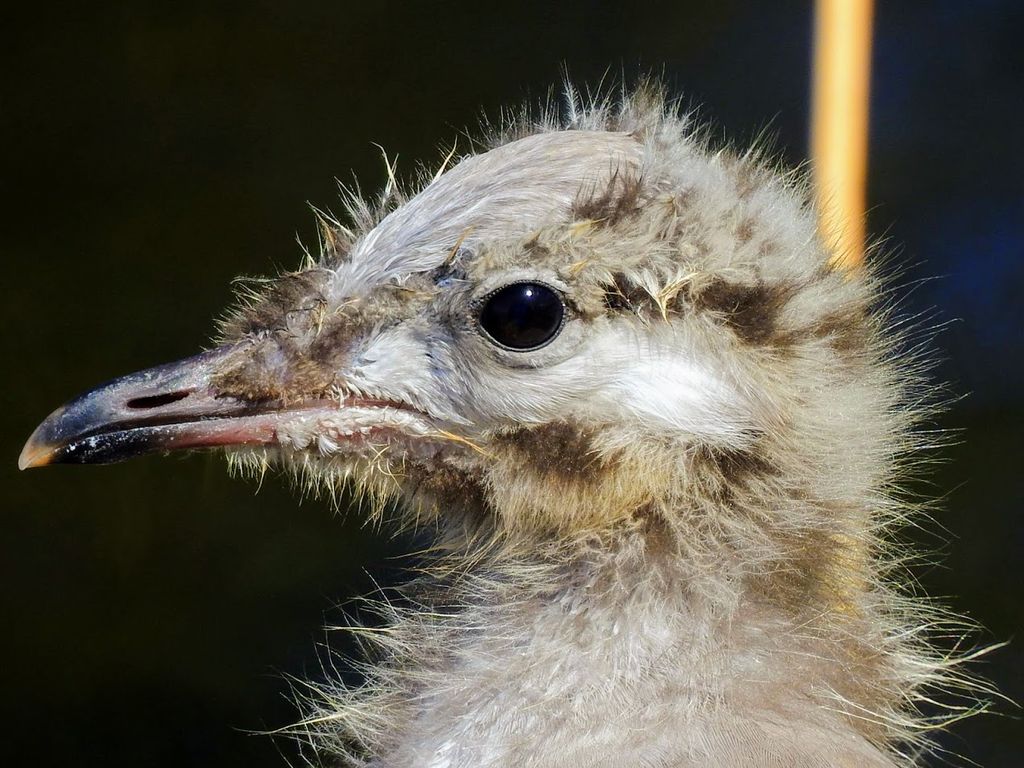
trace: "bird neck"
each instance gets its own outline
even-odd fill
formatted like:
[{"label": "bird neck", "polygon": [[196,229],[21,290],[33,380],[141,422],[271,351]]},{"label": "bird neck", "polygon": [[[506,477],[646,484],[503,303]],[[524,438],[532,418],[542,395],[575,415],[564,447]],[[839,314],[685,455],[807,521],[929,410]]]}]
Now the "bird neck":
[{"label": "bird neck", "polygon": [[394,654],[387,680],[371,682],[379,698],[373,707],[387,711],[387,737],[372,750],[382,758],[373,766],[550,766],[570,764],[599,766],[822,765],[896,766],[844,712],[845,678],[865,672],[850,666],[860,662],[838,635],[821,632],[764,599],[762,592],[746,587],[746,575],[723,560],[713,576],[696,582],[669,545],[637,532],[612,546],[578,547],[574,554],[539,550],[529,556],[504,552],[473,558],[473,567],[460,577],[444,576],[433,607],[397,618],[384,643]]}]

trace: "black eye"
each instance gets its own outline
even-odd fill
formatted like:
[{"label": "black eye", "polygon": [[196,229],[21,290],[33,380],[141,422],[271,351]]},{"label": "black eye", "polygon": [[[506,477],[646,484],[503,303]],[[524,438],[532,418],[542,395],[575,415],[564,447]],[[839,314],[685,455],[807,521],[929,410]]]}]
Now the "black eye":
[{"label": "black eye", "polygon": [[481,310],[479,322],[483,330],[498,344],[511,350],[526,351],[542,347],[553,339],[561,329],[565,311],[561,296],[554,290],[544,285],[530,282],[518,282],[503,287],[488,296]]}]

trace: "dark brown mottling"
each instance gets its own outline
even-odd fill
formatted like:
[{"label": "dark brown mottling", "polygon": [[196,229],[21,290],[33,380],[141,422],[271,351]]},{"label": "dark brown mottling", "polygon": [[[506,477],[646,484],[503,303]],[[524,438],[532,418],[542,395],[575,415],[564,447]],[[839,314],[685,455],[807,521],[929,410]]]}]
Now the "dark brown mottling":
[{"label": "dark brown mottling", "polygon": [[840,309],[822,318],[813,328],[814,335],[820,338],[827,338],[834,351],[841,355],[858,352],[867,349],[870,335],[866,320],[866,314],[863,308],[859,306],[852,306]]},{"label": "dark brown mottling", "polygon": [[622,274],[615,274],[611,285],[607,286],[604,295],[604,305],[610,312],[622,312],[632,314],[651,311],[655,306],[653,298],[644,290],[634,285]]},{"label": "dark brown mottling", "polygon": [[779,469],[772,464],[762,452],[757,443],[745,449],[735,449],[698,445],[690,455],[690,469],[695,486],[720,503],[732,504],[738,496],[749,490],[752,484],[779,475]]},{"label": "dark brown mottling", "polygon": [[593,436],[591,431],[575,423],[559,421],[532,428],[522,428],[498,437],[496,441],[499,446],[513,452],[524,467],[546,478],[559,478],[574,481],[585,481],[607,466],[607,460],[603,460],[594,453]]},{"label": "dark brown mottling", "polygon": [[713,461],[720,471],[722,478],[727,484],[742,487],[746,485],[754,478],[764,478],[779,474],[779,470],[763,455],[759,453],[757,444],[746,448],[722,448],[708,449],[709,458]]},{"label": "dark brown mottling", "polygon": [[422,462],[412,461],[405,467],[405,477],[409,496],[416,501],[424,502],[435,507],[437,512],[449,516],[456,514],[468,514],[479,515],[480,511],[490,510],[490,504],[487,498],[486,485],[481,472],[458,468],[444,462],[435,460]]},{"label": "dark brown mottling", "polygon": [[635,217],[639,214],[643,184],[642,178],[633,174],[616,172],[612,176],[604,188],[579,196],[572,206],[572,216],[578,220],[591,220],[606,226],[613,226],[618,223]]},{"label": "dark brown mottling", "polygon": [[751,240],[753,236],[755,226],[753,220],[749,218],[744,218],[739,224],[736,229],[736,237],[739,244],[745,244]]},{"label": "dark brown mottling", "polygon": [[779,314],[797,289],[790,283],[771,284],[761,281],[751,284],[731,282],[721,278],[716,278],[690,296],[695,309],[714,312],[719,315],[741,340],[751,345],[768,345],[774,342],[782,344],[791,342],[790,335],[780,332],[778,321]]}]

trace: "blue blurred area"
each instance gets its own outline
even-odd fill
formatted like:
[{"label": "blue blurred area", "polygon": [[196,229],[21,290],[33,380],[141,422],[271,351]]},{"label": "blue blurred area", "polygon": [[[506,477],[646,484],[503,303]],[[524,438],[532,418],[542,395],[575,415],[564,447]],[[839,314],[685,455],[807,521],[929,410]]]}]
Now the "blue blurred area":
[{"label": "blue blurred area", "polygon": [[1021,358],[1024,318],[1020,293],[1024,288],[1024,154],[1019,140],[1024,119],[1024,47],[1019,42],[1024,23],[1024,4],[997,0],[971,3],[951,1],[925,4],[881,3],[879,8],[873,83],[871,194],[873,232],[886,234],[907,262],[915,264],[914,277],[939,277],[920,286],[911,299],[915,308],[938,307],[941,319],[957,320],[939,340],[949,359],[942,372],[971,394],[967,407],[986,408],[1005,403],[1016,407],[1024,380],[1024,362]]}]

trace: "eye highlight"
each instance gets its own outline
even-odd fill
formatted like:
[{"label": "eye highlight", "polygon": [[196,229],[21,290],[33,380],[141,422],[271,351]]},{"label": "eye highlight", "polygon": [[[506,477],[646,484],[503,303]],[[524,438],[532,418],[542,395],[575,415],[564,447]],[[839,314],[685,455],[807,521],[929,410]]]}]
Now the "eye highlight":
[{"label": "eye highlight", "polygon": [[491,340],[500,346],[515,351],[530,351],[544,346],[556,337],[564,324],[565,307],[561,294],[544,284],[524,281],[506,285],[487,296],[480,311],[479,320],[480,327]]}]

